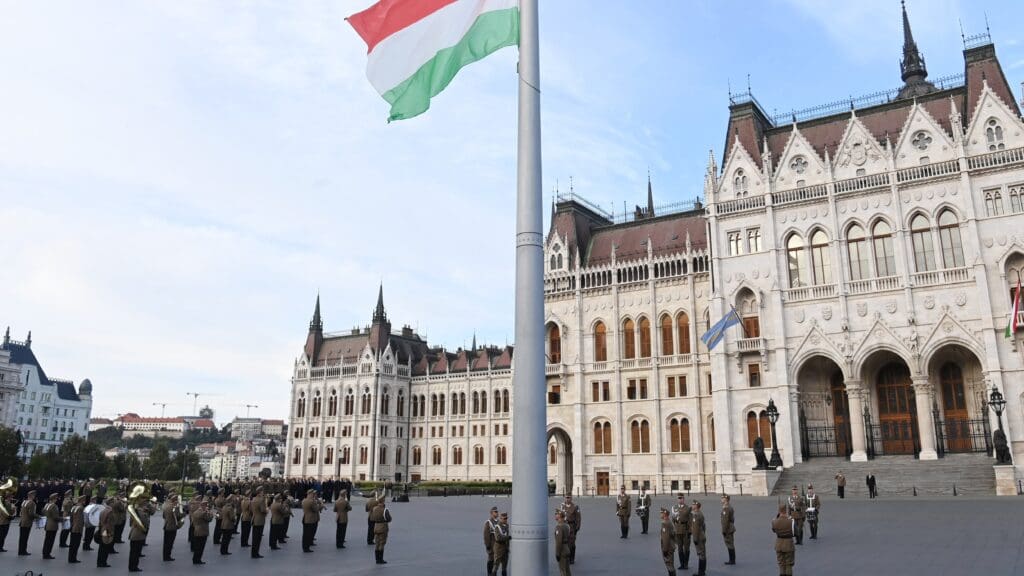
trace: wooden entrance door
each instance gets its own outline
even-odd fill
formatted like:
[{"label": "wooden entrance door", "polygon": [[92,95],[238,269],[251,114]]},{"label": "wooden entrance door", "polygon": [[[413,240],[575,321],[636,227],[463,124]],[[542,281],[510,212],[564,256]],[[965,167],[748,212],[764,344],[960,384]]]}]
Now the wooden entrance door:
[{"label": "wooden entrance door", "polygon": [[962,371],[960,367],[953,363],[947,363],[940,368],[940,381],[943,405],[943,415],[947,449],[952,452],[969,452],[972,448],[972,441],[970,433],[970,424],[968,419]]},{"label": "wooden entrance door", "polygon": [[850,435],[850,419],[848,399],[841,371],[833,375],[831,382],[831,390],[836,446],[836,454],[842,456],[850,454],[852,450]]},{"label": "wooden entrance door", "polygon": [[891,363],[879,370],[877,383],[880,425],[884,454],[913,454],[915,450],[914,446],[916,419],[916,408],[909,370],[903,363]]},{"label": "wooden entrance door", "polygon": [[596,472],[597,490],[597,495],[602,496],[609,496],[610,481],[608,472]]}]

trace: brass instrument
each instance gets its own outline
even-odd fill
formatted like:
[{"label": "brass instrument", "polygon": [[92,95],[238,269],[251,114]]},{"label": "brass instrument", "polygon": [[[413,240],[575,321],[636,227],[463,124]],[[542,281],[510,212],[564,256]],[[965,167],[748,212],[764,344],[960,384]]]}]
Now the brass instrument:
[{"label": "brass instrument", "polygon": [[1,508],[6,516],[13,517],[14,515],[14,510],[8,510],[4,504],[3,500],[10,494],[16,493],[18,489],[18,479],[12,476],[7,479],[0,487],[0,510]]},{"label": "brass instrument", "polygon": [[148,531],[145,525],[137,514],[136,509],[139,504],[147,502],[151,496],[151,486],[144,482],[137,482],[130,487],[128,491],[128,495],[127,499],[129,503],[127,509],[130,517],[135,522],[139,529],[144,532]]}]

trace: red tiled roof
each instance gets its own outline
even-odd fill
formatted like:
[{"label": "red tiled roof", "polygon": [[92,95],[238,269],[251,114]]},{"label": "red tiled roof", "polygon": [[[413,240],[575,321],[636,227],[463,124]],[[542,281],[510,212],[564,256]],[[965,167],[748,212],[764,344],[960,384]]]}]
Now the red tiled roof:
[{"label": "red tiled roof", "polygon": [[184,418],[180,417],[143,417],[133,414],[125,414],[116,420],[125,423],[184,423]]},{"label": "red tiled roof", "polygon": [[209,419],[198,419],[193,422],[193,428],[214,428],[215,426],[213,420]]},{"label": "red tiled roof", "polygon": [[587,258],[587,264],[591,266],[610,262],[613,245],[618,260],[627,260],[646,256],[648,249],[646,243],[650,239],[653,255],[657,256],[684,251],[688,234],[692,248],[697,249],[706,247],[706,223],[703,217],[703,212],[680,213],[603,228],[594,232]]},{"label": "red tiled roof", "polygon": [[283,425],[285,421],[281,420],[262,420],[262,425]]}]

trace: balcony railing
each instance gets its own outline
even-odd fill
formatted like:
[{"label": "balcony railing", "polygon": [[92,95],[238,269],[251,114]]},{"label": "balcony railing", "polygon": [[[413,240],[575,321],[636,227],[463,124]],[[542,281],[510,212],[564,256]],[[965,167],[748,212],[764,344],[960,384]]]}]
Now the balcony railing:
[{"label": "balcony railing", "polygon": [[737,348],[739,352],[759,352],[764,346],[764,339],[760,337],[753,338],[749,338],[739,339],[737,342]]},{"label": "balcony railing", "polygon": [[659,358],[659,365],[667,366],[682,365],[692,365],[694,361],[693,358],[695,354],[687,353],[681,354],[663,356]]},{"label": "balcony railing", "polygon": [[901,183],[955,174],[959,172],[959,160],[950,160],[950,161],[928,164],[902,169],[897,172],[897,182]]},{"label": "balcony railing", "polygon": [[835,190],[836,194],[840,194],[854,192],[878,187],[889,186],[889,172],[876,174],[867,175],[849,179],[837,181],[835,184]]},{"label": "balcony railing", "polygon": [[765,198],[763,194],[757,196],[747,197],[721,203],[717,209],[717,213],[721,215],[762,208],[765,206]]},{"label": "balcony railing", "polygon": [[780,205],[816,199],[825,197],[828,193],[827,185],[823,184],[811,186],[775,193],[773,196],[773,204]]},{"label": "balcony railing", "polygon": [[590,364],[590,371],[605,371],[609,369],[610,363],[606,361],[600,362],[594,362]]},{"label": "balcony railing", "polygon": [[830,298],[835,297],[837,292],[835,284],[828,284],[824,285],[819,285],[787,289],[785,292],[785,300],[791,302],[797,302],[807,300]]},{"label": "balcony railing", "polygon": [[965,282],[970,279],[969,268],[964,267],[941,270],[915,273],[912,276],[912,284],[918,287],[931,286],[944,284]]},{"label": "balcony railing", "polygon": [[885,277],[853,281],[847,284],[848,294],[861,294],[898,289],[901,287],[898,276]]},{"label": "balcony railing", "polygon": [[1001,150],[968,158],[968,166],[970,170],[982,169],[1001,166],[1009,164],[1024,162],[1024,147],[1006,150]]},{"label": "balcony railing", "polygon": [[549,375],[558,374],[562,373],[562,370],[564,365],[560,363],[553,364],[546,364],[546,374]]},{"label": "balcony railing", "polygon": [[624,369],[631,368],[636,368],[637,359],[625,359],[620,361],[620,367]]}]

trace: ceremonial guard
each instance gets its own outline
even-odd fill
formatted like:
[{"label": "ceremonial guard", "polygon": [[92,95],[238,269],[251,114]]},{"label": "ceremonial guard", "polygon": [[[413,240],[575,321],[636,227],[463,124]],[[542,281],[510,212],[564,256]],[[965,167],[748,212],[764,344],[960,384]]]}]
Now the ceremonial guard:
[{"label": "ceremonial guard", "polygon": [[[571,576],[571,571],[569,561],[569,542],[571,529],[565,521],[565,514],[560,510],[555,511],[555,521],[554,544],[556,560],[558,564],[560,576]],[[628,520],[628,511],[627,513],[627,522]]]},{"label": "ceremonial guard", "polygon": [[494,551],[493,547],[495,527],[499,519],[499,512],[497,507],[492,507],[489,512],[489,516],[483,527],[483,540],[487,557],[487,573],[491,575],[494,565]]},{"label": "ceremonial guard", "polygon": [[62,520],[59,536],[59,547],[64,548],[68,547],[68,538],[70,534],[70,523],[62,521],[70,518],[71,514],[71,510],[75,504],[74,494],[74,490],[70,489],[65,492],[61,504],[61,516]]},{"label": "ceremonial guard", "polygon": [[19,535],[18,556],[25,556],[29,555],[27,548],[29,537],[33,524],[36,519],[36,503],[35,498],[36,494],[36,490],[31,490],[27,494],[21,505],[19,525],[20,531]]},{"label": "ceremonial guard", "polygon": [[250,536],[252,528],[251,491],[247,489],[240,503],[240,523],[241,521],[240,547],[250,547]]},{"label": "ceremonial guard", "polygon": [[573,498],[571,494],[566,494],[562,507],[567,523],[570,527],[571,531],[570,536],[570,549],[569,560],[570,564],[574,564],[575,560],[577,535],[581,527],[581,514],[580,507],[573,502]]},{"label": "ceremonial guard", "polygon": [[[114,525],[113,531],[114,539],[113,543],[116,544],[124,543],[123,537],[123,533],[126,523],[127,514],[126,501],[123,492],[119,491],[115,497],[111,502],[110,507],[112,508]],[[112,545],[109,551],[112,554],[118,554]]]},{"label": "ceremonial guard", "polygon": [[138,572],[142,571],[139,565],[142,554],[142,550],[150,525],[150,510],[148,504],[142,504],[134,508],[134,514],[129,514],[131,520],[131,524],[129,534],[129,572]]},{"label": "ceremonial guard", "polygon": [[731,505],[729,495],[723,495],[721,498],[722,507],[721,518],[722,531],[725,544],[729,555],[729,560],[724,564],[731,565],[736,565],[736,555],[734,545],[734,535],[735,531],[734,516],[734,511]]},{"label": "ceremonial guard", "polygon": [[108,561],[108,557],[112,549],[115,541],[116,515],[113,508],[113,504],[116,499],[115,497],[107,498],[106,506],[100,515],[98,528],[99,532],[99,536],[97,560],[97,567],[103,568],[110,567]]},{"label": "ceremonial guard", "polygon": [[706,526],[701,503],[698,501],[693,501],[691,508],[691,520],[690,529],[693,542],[698,558],[698,576],[705,576],[707,563],[706,554]]},{"label": "ceremonial guard", "polygon": [[162,558],[164,562],[173,561],[172,552],[177,532],[182,527],[184,520],[179,504],[179,498],[177,494],[172,492],[165,501],[161,510],[163,521],[163,539]]},{"label": "ceremonial guard", "polygon": [[336,548],[345,548],[345,542],[347,530],[348,518],[348,514],[352,509],[351,505],[349,501],[347,492],[342,491],[334,503],[333,509],[336,515]]},{"label": "ceremonial guard", "polygon": [[648,534],[651,498],[646,492],[646,488],[642,487],[638,499],[636,511],[641,520],[642,528],[642,534]]},{"label": "ceremonial guard", "polygon": [[302,522],[303,526],[302,541],[302,546],[303,552],[312,552],[316,531],[320,518],[320,512],[323,506],[317,497],[317,492],[313,489],[309,489],[302,503],[303,517]]},{"label": "ceremonial guard", "polygon": [[[86,518],[82,547],[81,549],[85,551],[90,551],[93,549],[91,545],[96,537],[96,531],[98,527],[98,512],[93,515],[88,514],[96,507],[103,507],[103,499],[98,496],[92,497],[85,507],[84,511]],[[94,525],[92,519],[97,519],[96,525]],[[96,539],[98,547],[99,546],[98,539]]]},{"label": "ceremonial guard", "polygon": [[507,576],[510,538],[510,533],[508,523],[508,513],[502,513],[498,522],[495,526],[493,550],[494,552],[494,563],[489,574],[491,576],[497,576],[499,567],[501,567],[501,576]]},{"label": "ceremonial guard", "polygon": [[802,545],[803,535],[803,525],[805,520],[807,504],[803,497],[800,494],[797,486],[792,486],[791,494],[787,501],[789,515],[794,522],[795,545]]},{"label": "ceremonial guard", "polygon": [[274,498],[274,502],[270,505],[271,524],[269,542],[269,548],[276,551],[279,547],[279,544],[283,542],[283,530],[285,517],[284,498],[283,494],[279,494]]},{"label": "ceremonial guard", "polygon": [[669,511],[663,508],[660,511],[661,526],[660,535],[660,542],[663,561],[668,572],[669,576],[676,576],[676,571],[674,564],[674,553],[676,545],[676,536],[674,523],[670,518]]},{"label": "ceremonial guard", "polygon": [[52,551],[61,523],[61,516],[60,509],[57,502],[58,494],[55,492],[49,495],[47,503],[43,509],[43,514],[46,519],[44,528],[45,532],[42,554],[43,559],[54,559]]},{"label": "ceremonial guard", "polygon": [[267,502],[263,487],[261,486],[256,489],[255,496],[251,499],[252,528],[250,544],[251,548],[250,553],[251,558],[258,559],[264,557],[260,554],[260,550],[266,523],[266,519],[268,512]]},{"label": "ceremonial guard", "polygon": [[377,564],[384,564],[388,563],[384,559],[384,552],[389,530],[389,525],[392,520],[390,512],[386,507],[383,496],[376,500],[376,505],[372,511],[370,517],[374,524],[374,532],[375,556]]},{"label": "ceremonial guard", "polygon": [[776,517],[771,523],[771,527],[776,536],[775,548],[780,576],[791,576],[795,558],[794,536],[795,522],[789,515],[787,505],[783,504],[778,506],[778,513]]},{"label": "ceremonial guard", "polygon": [[4,546],[9,532],[11,519],[15,516],[15,506],[10,492],[0,492],[0,552],[6,551]]},{"label": "ceremonial guard", "polygon": [[677,548],[680,564],[679,568],[687,570],[690,551],[690,544],[691,536],[690,532],[691,514],[691,509],[686,503],[684,494],[679,493],[677,503],[672,510],[672,520],[674,525]]},{"label": "ceremonial guard", "polygon": [[193,527],[192,546],[193,557],[192,561],[194,565],[206,564],[202,559],[210,533],[209,525],[211,521],[214,521],[214,514],[210,511],[209,500],[202,498],[199,502],[197,506],[190,508],[190,521]]},{"label": "ceremonial guard", "polygon": [[220,517],[218,523],[220,527],[220,555],[229,555],[233,554],[229,550],[230,543],[234,530],[235,522],[237,518],[237,500],[235,495],[231,495],[225,499],[220,509]]},{"label": "ceremonial guard", "polygon": [[365,510],[367,514],[367,537],[366,535],[367,545],[373,545],[374,541],[374,523],[368,518],[376,505],[377,496],[375,492],[373,496],[368,499],[365,505]]},{"label": "ceremonial guard", "polygon": [[837,484],[837,494],[840,499],[845,499],[845,493],[846,479],[841,470],[835,475],[835,479]]},{"label": "ceremonial guard", "polygon": [[68,554],[68,563],[74,564],[80,562],[77,557],[80,546],[82,542],[85,520],[84,508],[88,501],[88,496],[82,494],[72,506],[69,512],[70,518],[70,538]]},{"label": "ceremonial guard", "polygon": [[213,537],[213,545],[219,545],[222,539],[223,531],[221,519],[222,513],[222,508],[225,504],[227,500],[226,494],[221,490],[217,490],[214,497],[213,504],[215,518],[218,521],[214,524]]},{"label": "ceremonial guard", "polygon": [[817,539],[818,528],[820,515],[821,503],[821,499],[815,492],[813,486],[809,484],[807,488],[806,505],[807,503],[806,516],[811,534],[810,539]]},{"label": "ceremonial guard", "polygon": [[620,539],[628,538],[629,524],[631,505],[631,498],[626,492],[625,485],[620,486],[620,493],[617,497],[616,502],[616,515],[619,519],[620,525]]}]

